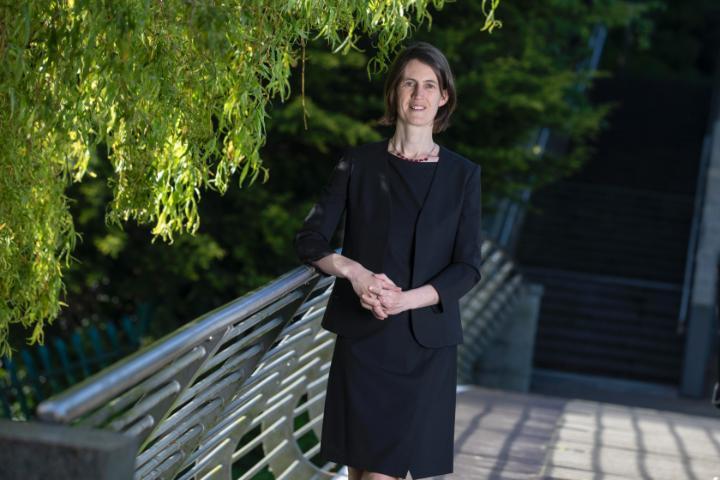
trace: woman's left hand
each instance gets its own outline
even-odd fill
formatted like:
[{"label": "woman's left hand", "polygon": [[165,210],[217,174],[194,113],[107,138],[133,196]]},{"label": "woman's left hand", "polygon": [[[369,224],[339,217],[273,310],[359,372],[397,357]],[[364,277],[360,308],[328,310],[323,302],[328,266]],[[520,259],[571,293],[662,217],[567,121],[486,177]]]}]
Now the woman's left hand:
[{"label": "woman's left hand", "polygon": [[383,311],[389,315],[394,315],[410,309],[414,308],[412,303],[413,298],[409,291],[398,291],[383,289],[381,293],[377,297],[379,300],[382,307]]}]

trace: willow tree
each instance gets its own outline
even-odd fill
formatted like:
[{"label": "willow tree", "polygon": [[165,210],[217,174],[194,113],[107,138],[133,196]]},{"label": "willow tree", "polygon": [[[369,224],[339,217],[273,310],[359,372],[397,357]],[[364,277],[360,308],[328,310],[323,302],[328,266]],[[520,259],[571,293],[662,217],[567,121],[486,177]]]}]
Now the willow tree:
[{"label": "willow tree", "polygon": [[[91,162],[101,151],[111,164],[113,173],[108,179],[113,193],[107,209],[106,222],[116,224],[131,220],[150,227],[153,237],[172,243],[174,233],[196,231],[199,225],[198,206],[204,188],[225,192],[231,181],[250,186],[260,175],[264,182],[269,174],[258,153],[263,144],[267,102],[272,98],[288,98],[290,69],[301,59],[305,42],[311,38],[324,38],[337,53],[347,53],[361,36],[372,36],[379,49],[368,65],[368,74],[383,69],[396,47],[415,26],[431,20],[429,7],[442,8],[444,0],[249,0],[221,2],[174,0],[21,0],[0,5],[0,296],[0,354],[10,354],[6,338],[10,324],[21,323],[32,330],[30,341],[42,341],[43,324],[55,318],[63,304],[63,270],[69,265],[77,237],[65,192],[68,185],[94,175]],[[482,27],[491,31],[498,23],[493,16],[499,0],[487,0]]]}]

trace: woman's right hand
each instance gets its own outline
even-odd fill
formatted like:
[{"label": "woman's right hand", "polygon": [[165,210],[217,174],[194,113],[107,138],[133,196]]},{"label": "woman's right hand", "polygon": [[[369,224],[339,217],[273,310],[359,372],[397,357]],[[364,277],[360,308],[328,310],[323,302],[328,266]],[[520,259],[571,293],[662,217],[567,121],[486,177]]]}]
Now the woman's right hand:
[{"label": "woman's right hand", "polygon": [[363,267],[356,274],[349,278],[355,292],[359,297],[361,305],[372,312],[375,317],[381,320],[385,319],[388,315],[382,306],[378,297],[381,294],[383,289],[389,290],[402,291],[401,287],[397,286],[392,280],[383,273],[375,273]]}]

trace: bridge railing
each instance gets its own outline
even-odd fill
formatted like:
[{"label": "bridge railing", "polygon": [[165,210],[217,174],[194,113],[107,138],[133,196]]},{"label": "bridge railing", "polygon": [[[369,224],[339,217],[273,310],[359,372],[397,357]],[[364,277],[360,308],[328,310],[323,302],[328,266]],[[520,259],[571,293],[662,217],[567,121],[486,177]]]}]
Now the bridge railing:
[{"label": "bridge railing", "polygon": [[[319,326],[335,277],[321,277],[311,268],[301,266],[259,289],[202,316],[160,340],[38,406],[37,417],[40,421],[118,432],[135,437],[140,447],[135,460],[135,479],[250,478],[265,470],[277,479],[332,478],[341,466],[333,463],[323,464],[318,457],[325,389],[335,336]],[[509,312],[518,295],[521,279],[511,260],[489,240],[482,245],[482,281],[460,301],[466,341],[459,348],[459,378],[462,384],[472,377],[473,363]]]}]

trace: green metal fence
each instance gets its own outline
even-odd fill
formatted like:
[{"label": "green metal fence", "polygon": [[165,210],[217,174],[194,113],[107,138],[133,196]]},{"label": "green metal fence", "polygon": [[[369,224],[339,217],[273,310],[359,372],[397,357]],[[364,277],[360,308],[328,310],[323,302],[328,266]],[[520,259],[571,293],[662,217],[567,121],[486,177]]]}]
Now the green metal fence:
[{"label": "green metal fence", "polygon": [[125,315],[118,321],[109,321],[99,326],[91,325],[86,328],[78,328],[66,339],[56,338],[47,344],[24,348],[10,358],[2,356],[0,363],[4,374],[0,376],[0,417],[21,420],[33,419],[35,407],[43,400],[63,391],[138,349],[141,343],[141,339],[147,330],[151,314],[151,306],[146,304],[141,306],[135,315]]}]

